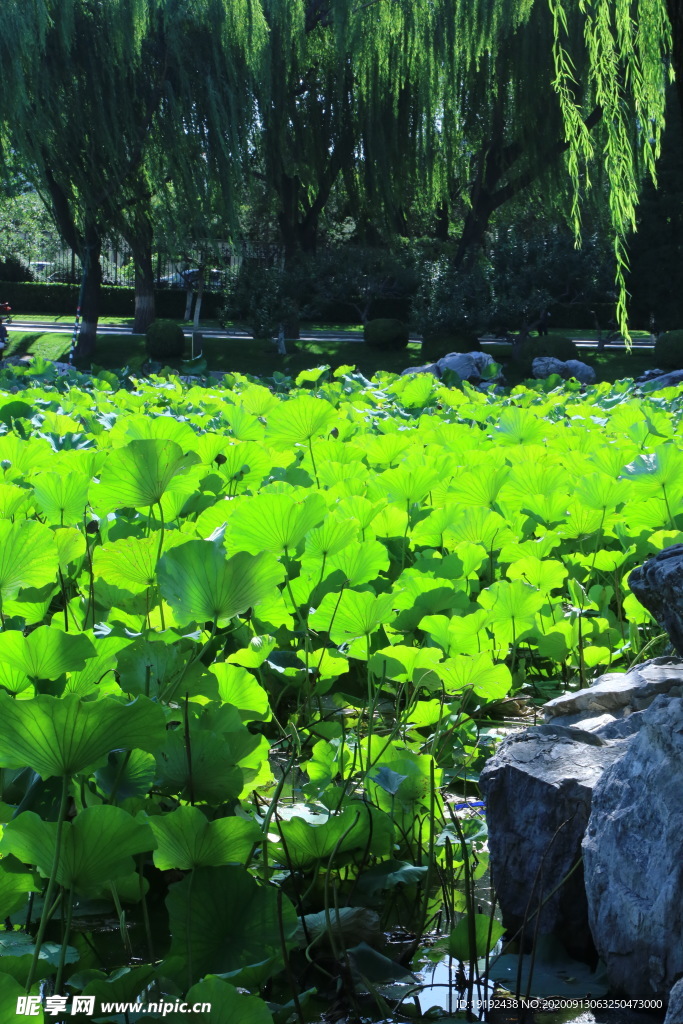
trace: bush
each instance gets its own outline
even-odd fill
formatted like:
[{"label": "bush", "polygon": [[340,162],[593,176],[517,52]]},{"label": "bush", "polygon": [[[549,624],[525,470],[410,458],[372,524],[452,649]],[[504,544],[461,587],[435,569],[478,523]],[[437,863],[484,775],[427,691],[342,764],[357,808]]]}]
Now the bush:
[{"label": "bush", "polygon": [[[75,315],[79,293],[79,286],[61,283],[18,282],[1,279],[0,284],[0,299],[8,301],[18,318],[23,314]],[[100,290],[100,316],[134,317],[134,288],[103,285]],[[186,293],[184,289],[157,289],[155,298],[157,317],[182,319],[185,307]],[[204,291],[202,306],[202,319],[217,318],[224,302],[223,295]]]},{"label": "bush", "polygon": [[372,348],[383,351],[400,351],[407,347],[409,339],[409,331],[407,325],[400,320],[385,318],[377,318],[367,322],[364,329],[364,336],[366,344]]},{"label": "bush", "polygon": [[154,321],[148,328],[146,334],[146,345],[149,356],[153,359],[183,358],[185,349],[185,338],[181,327],[175,324],[158,321]]},{"label": "bush", "polygon": [[524,372],[530,373],[533,360],[539,357],[551,357],[563,361],[580,359],[578,348],[572,339],[562,335],[548,335],[526,340],[521,347],[519,361]]},{"label": "bush", "polygon": [[654,357],[656,366],[660,366],[665,369],[683,369],[683,330],[678,329],[666,332],[659,336],[654,347]]},{"label": "bush", "polygon": [[425,358],[431,361],[436,360],[452,352],[466,353],[480,350],[481,346],[476,333],[462,332],[427,333],[423,336],[422,347],[422,353]]}]

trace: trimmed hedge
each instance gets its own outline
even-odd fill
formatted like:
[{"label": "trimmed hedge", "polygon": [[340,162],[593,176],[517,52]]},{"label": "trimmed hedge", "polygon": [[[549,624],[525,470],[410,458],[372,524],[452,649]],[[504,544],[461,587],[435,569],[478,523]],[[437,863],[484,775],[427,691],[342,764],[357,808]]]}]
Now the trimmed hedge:
[{"label": "trimmed hedge", "polygon": [[669,331],[662,334],[657,338],[654,348],[654,364],[665,369],[683,369],[683,329]]},{"label": "trimmed hedge", "polygon": [[[70,284],[0,281],[0,301],[8,301],[15,315],[20,319],[22,314],[75,315],[78,302],[79,286]],[[120,286],[102,285],[100,293],[100,316],[134,317],[134,289]],[[181,320],[184,316],[186,301],[185,289],[175,289],[160,288],[155,292],[156,306],[156,315],[161,318]],[[218,318],[224,302],[224,297],[221,293],[205,292],[202,301],[202,317],[207,318]]]},{"label": "trimmed hedge", "polygon": [[162,321],[155,321],[147,327],[146,338],[146,345],[148,353],[152,359],[162,360],[172,358],[183,358],[185,350],[185,339],[183,331],[179,325]]},{"label": "trimmed hedge", "polygon": [[398,319],[388,318],[377,318],[369,321],[365,326],[364,333],[365,342],[369,348],[385,351],[399,351],[407,347],[409,340],[409,331],[407,325]]}]

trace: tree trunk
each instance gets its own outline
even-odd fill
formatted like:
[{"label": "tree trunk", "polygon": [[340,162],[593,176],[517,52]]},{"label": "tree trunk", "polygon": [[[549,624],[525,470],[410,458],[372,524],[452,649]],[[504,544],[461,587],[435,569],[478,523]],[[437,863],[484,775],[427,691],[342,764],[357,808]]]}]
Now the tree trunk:
[{"label": "tree trunk", "polygon": [[83,276],[81,288],[81,324],[75,354],[77,361],[85,361],[91,358],[95,350],[96,346],[102,276],[100,257],[101,251],[101,240],[95,226],[90,222],[85,228],[82,257],[83,267]]},{"label": "tree trunk", "polygon": [[145,247],[145,252],[134,253],[135,269],[135,311],[133,333],[143,334],[155,318],[155,303],[154,272],[151,248]]},{"label": "tree trunk", "polygon": [[193,324],[196,331],[199,326],[204,288],[204,267],[199,268],[198,288],[195,302]]},{"label": "tree trunk", "polygon": [[192,318],[193,290],[192,286],[188,285],[186,288],[186,302],[184,316],[184,320],[188,321]]}]

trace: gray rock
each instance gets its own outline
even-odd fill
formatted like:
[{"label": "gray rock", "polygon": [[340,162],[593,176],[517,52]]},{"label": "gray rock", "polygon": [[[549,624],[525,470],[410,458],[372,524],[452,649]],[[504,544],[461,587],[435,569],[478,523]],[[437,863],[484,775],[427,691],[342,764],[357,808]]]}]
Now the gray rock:
[{"label": "gray rock", "polygon": [[427,373],[431,373],[438,377],[440,376],[439,368],[436,362],[415,367],[408,367],[402,371],[401,375],[406,375]]},{"label": "gray rock", "polygon": [[607,673],[589,688],[567,693],[547,703],[543,709],[547,722],[561,715],[565,724],[570,724],[569,719],[575,717],[586,728],[590,728],[588,716],[604,716],[607,712],[612,719],[629,715],[632,711],[643,710],[650,705],[656,696],[661,693],[683,696],[683,666],[678,658],[660,657],[651,660],[625,673]]},{"label": "gray rock", "polygon": [[[440,372],[449,369],[458,374],[462,380],[477,381],[481,379],[486,368],[494,364],[494,359],[490,354],[479,351],[472,351],[468,353],[449,353],[438,360],[437,366]],[[502,379],[500,374],[492,381]]]},{"label": "gray rock", "polygon": [[558,374],[565,380],[573,377],[581,383],[592,384],[596,382],[596,374],[592,367],[578,360],[562,361],[553,357],[542,356],[534,359],[532,363],[532,374],[538,378],[546,378],[554,374]]},{"label": "gray rock", "polygon": [[592,367],[579,360],[567,360],[565,363],[567,377],[573,377],[580,382],[586,384],[594,384],[597,380],[595,371]]},{"label": "gray rock", "polygon": [[662,376],[666,375],[667,371],[660,368],[652,368],[647,370],[637,378],[635,380],[635,384],[641,384]]},{"label": "gray rock", "polygon": [[683,976],[683,858],[681,854],[681,834],[683,830],[683,703],[679,698],[659,695],[647,710],[639,713],[640,729],[622,750],[629,752],[608,765],[594,788],[591,812],[583,845],[585,883],[591,933],[614,990],[632,996],[643,997],[649,995],[666,999],[675,982]]},{"label": "gray rock", "polygon": [[[553,934],[561,940],[572,957],[591,960],[595,954],[588,926],[588,914],[580,857],[581,843],[589,817],[593,790],[602,772],[621,755],[623,740],[604,741],[599,734],[562,726],[559,722],[529,729],[506,740],[481,774],[480,787],[486,800],[492,880],[500,903],[504,925],[512,935],[522,928],[526,917],[526,937],[532,939],[536,926],[535,913],[541,904],[539,934]],[[563,878],[568,880],[553,893]]]},{"label": "gray rock", "polygon": [[669,999],[666,1017],[663,1024],[683,1024],[683,978],[674,985],[669,994]]},{"label": "gray rock", "polygon": [[649,378],[645,382],[641,377],[638,382],[647,384],[643,389],[649,393],[669,387],[677,386],[683,382],[683,370],[676,370],[668,372],[659,371],[658,375]]},{"label": "gray rock", "polygon": [[556,374],[564,378],[565,362],[548,356],[536,357],[532,362],[532,372],[534,377],[539,378],[546,378],[552,375]]},{"label": "gray rock", "polygon": [[683,544],[677,544],[664,549],[631,572],[629,576],[629,584],[636,597],[653,616],[669,635],[677,652],[683,656]]},{"label": "gray rock", "polygon": [[[643,722],[644,710],[663,695],[683,693],[683,663],[676,659],[658,658],[624,674],[609,673],[589,688],[560,697],[545,706],[546,723],[508,737],[482,771],[480,786],[486,801],[492,876],[506,928],[514,934],[527,918],[526,937],[532,938],[536,924],[535,912],[541,902],[539,933],[556,935],[572,956],[590,961],[595,954],[589,927],[589,913],[580,860],[581,845],[591,811],[594,791],[604,773],[628,750]],[[556,887],[569,874],[563,886]]]}]

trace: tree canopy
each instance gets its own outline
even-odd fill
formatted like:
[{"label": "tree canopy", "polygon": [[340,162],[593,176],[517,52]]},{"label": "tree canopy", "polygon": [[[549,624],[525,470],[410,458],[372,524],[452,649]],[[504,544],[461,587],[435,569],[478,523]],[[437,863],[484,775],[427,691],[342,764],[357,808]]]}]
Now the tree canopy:
[{"label": "tree canopy", "polygon": [[677,0],[484,0],[202,0],[107,0],[6,0],[0,11],[0,100],[3,152],[22,162],[25,174],[49,204],[64,239],[81,254],[89,283],[84,310],[83,347],[91,346],[97,315],[98,251],[103,233],[114,228],[130,239],[142,288],[151,263],[151,200],[166,203],[172,217],[190,232],[217,218],[235,232],[238,206],[257,187],[269,198],[287,255],[315,247],[318,220],[335,189],[342,189],[353,216],[377,223],[383,232],[400,230],[414,210],[428,211],[459,232],[456,263],[479,241],[496,209],[533,183],[563,201],[579,235],[582,204],[595,179],[606,182],[621,293],[620,318],[625,323],[624,238],[632,226],[643,172],[653,175],[664,123],[666,85],[681,19]]}]

